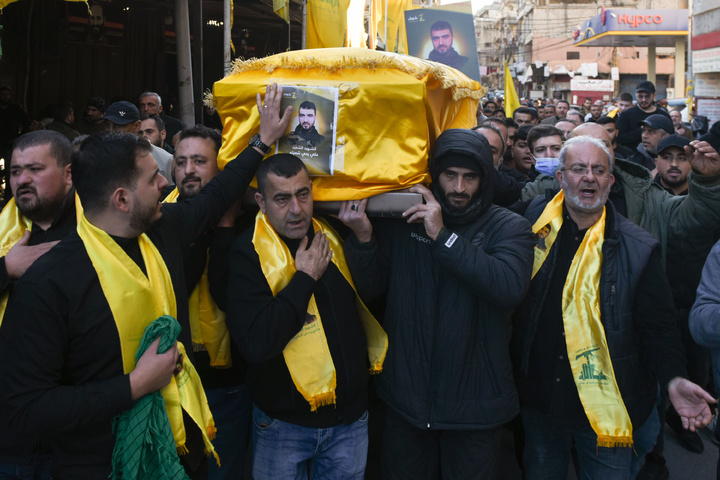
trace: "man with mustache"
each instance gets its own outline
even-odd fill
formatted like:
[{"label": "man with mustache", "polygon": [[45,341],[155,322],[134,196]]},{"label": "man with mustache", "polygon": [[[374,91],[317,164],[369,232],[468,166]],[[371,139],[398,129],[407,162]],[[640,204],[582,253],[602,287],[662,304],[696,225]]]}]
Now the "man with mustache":
[{"label": "man with mustache", "polygon": [[572,450],[576,455],[577,478],[628,479],[631,475],[635,443],[657,433],[657,426],[651,421],[660,383],[679,414],[684,428],[694,431],[710,422],[711,414],[707,402],[714,403],[714,399],[689,379],[673,311],[671,291],[662,267],[659,241],[617,213],[608,198],[614,181],[612,151],[601,141],[586,136],[572,137],[562,148],[555,177],[562,188],[560,192],[549,190],[532,201],[525,214],[536,234],[543,231],[543,242],[536,247],[530,291],[514,315],[512,351],[526,437],[523,465],[527,480],[566,478]]},{"label": "man with mustache", "polygon": [[[244,468],[244,461],[248,443],[252,403],[245,380],[246,364],[230,340],[225,323],[225,301],[211,295],[213,279],[207,273],[208,250],[212,245],[217,255],[220,248],[225,258],[235,235],[235,208],[231,208],[221,220],[217,227],[207,231],[194,242],[185,256],[185,266],[187,291],[190,296],[190,325],[193,338],[194,364],[201,378],[215,422],[219,426],[218,435],[213,443],[222,463],[219,468],[213,461],[209,465],[209,480],[242,478]],[[173,174],[178,187],[163,201],[171,203],[182,202],[195,197],[220,171],[217,164],[217,157],[222,141],[220,133],[201,124],[180,131],[174,157]],[[218,290],[225,290],[225,281]]]},{"label": "man with mustache", "polygon": [[[34,262],[76,227],[76,205],[70,172],[71,144],[66,137],[57,132],[41,130],[21,136],[15,143],[10,165],[10,187],[13,197],[0,214],[0,271],[0,323],[5,315],[5,309],[15,283]],[[35,437],[18,436],[10,430],[6,422],[0,422],[0,478],[5,471],[13,474],[21,468],[39,478],[49,478],[49,455]]]},{"label": "man with mustache", "polygon": [[[133,133],[114,132],[86,137],[72,159],[73,180],[84,209],[77,228],[30,268],[15,286],[0,334],[0,413],[14,431],[23,435],[44,435],[53,449],[53,477],[59,479],[106,479],[117,464],[111,464],[115,447],[114,418],[132,408],[137,400],[161,390],[168,415],[159,414],[156,436],[165,422],[163,468],[182,466],[190,478],[207,478],[207,456],[212,450],[209,438],[215,430],[202,390],[192,376],[197,374],[189,362],[193,357],[184,257],[191,244],[209,228],[213,228],[248,185],[264,155],[285,130],[291,115],[290,107],[280,116],[282,88],[269,84],[263,104],[258,94],[259,132],[245,149],[195,197],[176,204],[160,204],[160,198],[167,181],[161,176],[149,142]],[[160,316],[174,316],[180,329],[178,342],[164,337],[168,350],[160,350],[158,337],[136,361],[135,357],[144,329]],[[185,358],[180,360],[181,344],[187,347]],[[176,389],[189,388],[182,396]]]},{"label": "man with mustache", "polygon": [[430,53],[428,59],[429,60],[441,63],[457,69],[462,69],[468,61],[468,57],[462,56],[454,49],[453,44],[454,36],[452,26],[446,21],[440,21],[433,23],[430,30],[432,43],[434,48]]},{"label": "man with mustache", "polygon": [[688,176],[691,170],[691,165],[685,151],[684,147],[689,145],[690,141],[684,137],[674,134],[664,138],[658,143],[657,150],[657,155],[655,162],[657,173],[653,181],[671,194],[676,195],[687,195],[688,189]]},{"label": "man with mustache", "polygon": [[[659,108],[655,105],[655,85],[651,82],[646,80],[639,83],[636,88],[637,104],[620,113],[617,124],[619,135],[617,139],[618,143],[634,150],[642,141],[641,137],[642,131],[640,122],[655,114],[664,116],[670,121],[670,116],[666,110]],[[623,94],[619,98],[623,100]]]},{"label": "man with mustache", "polygon": [[316,147],[324,141],[325,137],[319,133],[315,126],[317,110],[315,104],[309,101],[303,101],[298,108],[298,124],[293,133],[288,136],[290,143],[295,146],[301,146]]},{"label": "man with mustache", "polygon": [[365,213],[366,200],[343,203],[338,217],[354,231],[345,244],[346,259],[364,301],[379,299],[388,291],[384,322],[391,343],[385,367],[378,380],[378,394],[388,406],[382,459],[383,479],[499,479],[495,464],[500,426],[517,416],[518,406],[509,358],[510,314],[522,298],[529,281],[534,239],[526,220],[492,203],[494,170],[492,153],[486,138],[470,130],[452,129],[444,131],[435,142],[431,163],[432,189],[417,184],[409,190],[423,195],[425,202],[409,208],[403,215],[407,223],[392,219],[369,219]]}]

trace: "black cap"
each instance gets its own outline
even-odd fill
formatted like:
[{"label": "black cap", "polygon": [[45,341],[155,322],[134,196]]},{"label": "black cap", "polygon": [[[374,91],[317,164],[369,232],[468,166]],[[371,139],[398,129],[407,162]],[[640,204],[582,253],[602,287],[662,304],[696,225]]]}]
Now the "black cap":
[{"label": "black cap", "polygon": [[655,93],[656,91],[654,84],[651,82],[646,80],[639,83],[636,88],[636,92],[640,92]]},{"label": "black cap", "polygon": [[644,120],[637,123],[637,126],[641,126],[644,125],[650,128],[663,130],[669,134],[674,134],[674,128],[671,120],[667,117],[663,115],[659,114],[654,114],[649,116]]},{"label": "black cap", "polygon": [[136,106],[130,102],[124,101],[119,101],[110,105],[105,112],[104,119],[118,125],[124,125],[141,120],[140,112]]},{"label": "black cap", "polygon": [[664,138],[658,143],[657,150],[658,155],[666,149],[670,147],[678,147],[682,149],[691,142],[683,136],[675,134],[673,134]]}]

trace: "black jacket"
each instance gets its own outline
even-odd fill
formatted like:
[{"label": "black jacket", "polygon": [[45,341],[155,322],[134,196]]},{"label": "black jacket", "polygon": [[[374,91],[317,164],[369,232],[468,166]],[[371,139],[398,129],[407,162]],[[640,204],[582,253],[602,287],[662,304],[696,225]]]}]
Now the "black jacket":
[{"label": "black jacket", "polygon": [[[659,263],[659,244],[651,235],[615,212],[614,208],[609,201],[606,206],[605,240],[602,247],[603,259],[600,284],[600,305],[605,333],[614,371],[623,400],[634,426],[644,424],[655,403],[658,380],[663,388],[676,376],[686,377],[685,362],[674,317],[671,294]],[[535,341],[545,322],[540,316],[557,260],[557,248],[553,248],[532,282],[527,296],[514,316],[512,351],[521,400],[533,404],[535,397],[549,395],[549,391],[530,392],[523,389],[534,348],[541,348]],[[533,222],[538,218],[554,194],[549,192],[544,196],[537,197],[527,209],[526,218]],[[637,305],[643,287],[656,291],[656,306]],[[644,273],[651,268],[651,261],[656,282],[651,286]]]},{"label": "black jacket", "polygon": [[486,429],[500,425],[515,417],[519,408],[508,350],[511,331],[510,314],[523,297],[530,280],[534,239],[527,221],[503,208],[491,205],[493,173],[492,157],[487,146],[473,146],[460,135],[448,142],[440,141],[449,129],[437,140],[434,154],[433,179],[440,173],[443,156],[456,154],[474,157],[482,166],[480,196],[485,208],[470,218],[452,218],[443,212],[445,227],[434,241],[427,237],[423,224],[412,224],[390,219],[373,222],[374,240],[365,244],[359,243],[353,234],[345,243],[346,258],[359,292],[365,301],[376,299],[387,291],[387,304],[383,324],[390,342],[384,369],[378,380],[378,393],[389,406],[419,429]]},{"label": "black jacket", "polygon": [[[133,406],[129,376],[124,374],[120,341],[113,316],[85,247],[75,230],[51,250],[37,260],[15,285],[0,332],[0,418],[19,434],[46,436],[52,445],[54,459],[53,474],[55,478],[90,479],[107,478],[111,469],[110,461],[115,441],[113,417]],[[248,147],[190,201],[163,205],[163,216],[146,232],[164,259],[171,278],[177,303],[177,318],[183,328],[179,339],[186,346],[188,357],[193,358],[189,325],[188,298],[185,282],[184,259],[190,244],[208,228],[214,225],[247,187],[263,157],[254,148]],[[141,257],[136,239],[115,239],[134,261]],[[204,457],[203,451],[190,445],[190,455]]]},{"label": "black jacket", "polygon": [[[232,339],[247,362],[247,382],[253,402],[269,416],[293,424],[315,428],[325,428],[354,422],[366,411],[368,406],[367,387],[369,372],[365,335],[357,312],[355,292],[332,261],[319,281],[300,271],[296,272],[286,287],[274,296],[263,272],[252,241],[254,226],[244,232],[234,243],[230,255],[226,323]],[[283,356],[283,350],[287,344],[301,329],[307,318],[307,306],[314,293],[316,302],[335,368],[337,380],[337,405],[323,406],[312,412],[308,403],[298,391],[292,380]],[[290,252],[294,256],[300,240],[285,240]],[[311,228],[308,234],[308,245],[312,243],[313,234]]]}]

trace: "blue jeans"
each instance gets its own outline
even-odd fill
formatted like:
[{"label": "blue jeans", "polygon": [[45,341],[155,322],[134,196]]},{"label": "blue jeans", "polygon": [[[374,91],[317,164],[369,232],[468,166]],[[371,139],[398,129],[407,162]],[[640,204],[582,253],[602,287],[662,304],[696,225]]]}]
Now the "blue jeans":
[{"label": "blue jeans", "polygon": [[255,406],[253,410],[253,476],[254,480],[314,479],[363,480],[368,447],[368,415],[366,411],[355,423],[327,428],[311,428],[295,425],[272,418]]},{"label": "blue jeans", "polygon": [[214,459],[210,458],[208,469],[208,480],[226,480],[243,478],[246,453],[249,441],[252,410],[252,402],[247,385],[242,384],[232,387],[206,390],[207,401],[214,419],[217,430],[217,436],[212,442],[220,459],[221,467],[218,467]]},{"label": "blue jeans", "polygon": [[597,446],[597,436],[589,424],[581,427],[572,427],[562,424],[552,417],[523,404],[522,409],[522,417],[526,438],[523,460],[525,480],[563,480],[567,478],[568,467],[573,446],[576,450],[579,469],[578,480],[626,480],[630,477],[631,463],[634,454],[632,447],[619,447],[609,448]]}]

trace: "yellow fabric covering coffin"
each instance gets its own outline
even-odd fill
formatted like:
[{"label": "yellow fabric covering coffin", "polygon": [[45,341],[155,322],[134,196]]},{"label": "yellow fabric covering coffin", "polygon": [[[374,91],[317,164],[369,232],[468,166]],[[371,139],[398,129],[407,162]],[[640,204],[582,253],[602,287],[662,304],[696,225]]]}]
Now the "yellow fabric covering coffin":
[{"label": "yellow fabric covering coffin", "polygon": [[264,58],[235,62],[232,72],[214,85],[212,101],[223,122],[223,145],[217,160],[221,168],[241,152],[258,129],[259,119],[256,103],[256,93],[264,95],[267,84],[333,87],[340,89],[336,133],[335,171],[333,176],[316,177],[314,183],[314,199],[325,201],[359,199],[429,181],[428,158],[432,143],[441,132],[449,128],[470,128],[476,124],[476,107],[485,90],[480,84],[456,70],[441,64],[403,55],[358,48],[333,48],[293,51]]}]

